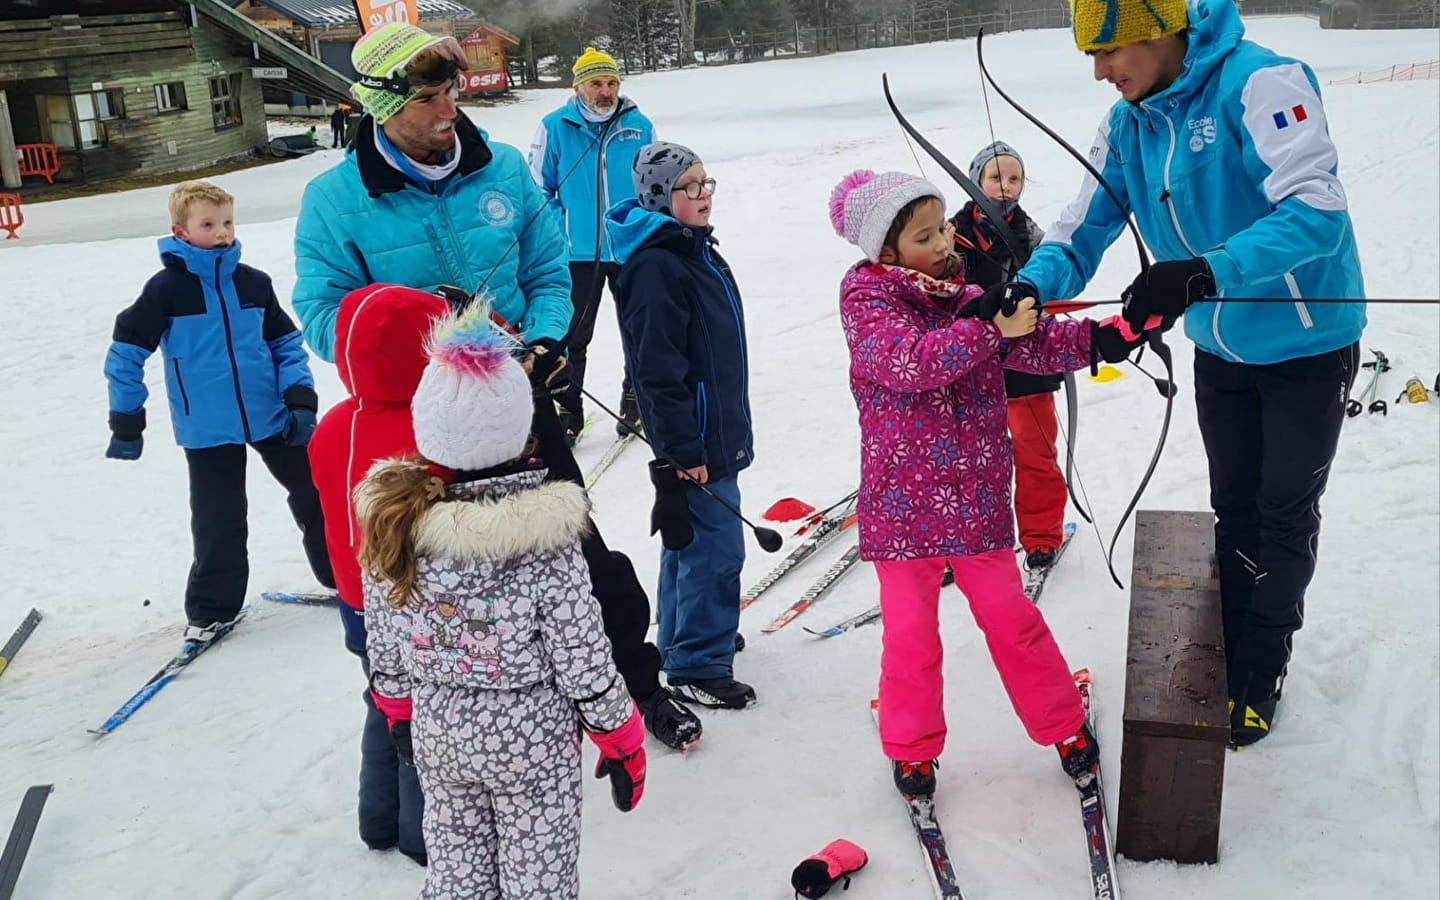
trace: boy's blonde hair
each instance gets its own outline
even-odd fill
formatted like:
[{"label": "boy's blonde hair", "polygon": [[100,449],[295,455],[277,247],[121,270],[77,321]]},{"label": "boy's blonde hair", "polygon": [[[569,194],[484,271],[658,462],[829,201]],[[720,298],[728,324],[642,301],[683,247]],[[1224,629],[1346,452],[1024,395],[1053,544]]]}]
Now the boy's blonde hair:
[{"label": "boy's blonde hair", "polygon": [[200,202],[208,202],[217,205],[234,204],[234,197],[230,194],[212,183],[198,180],[183,182],[175,186],[168,199],[168,203],[172,224],[184,226],[191,205]]}]

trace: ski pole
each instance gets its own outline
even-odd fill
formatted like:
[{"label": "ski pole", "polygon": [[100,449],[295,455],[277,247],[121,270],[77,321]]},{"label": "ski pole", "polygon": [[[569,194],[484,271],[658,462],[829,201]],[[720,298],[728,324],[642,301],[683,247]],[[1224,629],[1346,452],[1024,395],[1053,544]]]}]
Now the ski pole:
[{"label": "ski pole", "polygon": [[[783,543],[783,538],[775,530],[755,525],[735,506],[715,494],[703,484],[692,479],[687,479],[691,484],[699,489],[749,527],[762,549],[770,553],[778,552]],[[684,472],[685,468],[658,448],[642,433],[600,401],[586,389],[580,388],[580,393],[617,422],[626,425],[634,435],[650,447],[657,457],[672,467],[678,472]]]}]

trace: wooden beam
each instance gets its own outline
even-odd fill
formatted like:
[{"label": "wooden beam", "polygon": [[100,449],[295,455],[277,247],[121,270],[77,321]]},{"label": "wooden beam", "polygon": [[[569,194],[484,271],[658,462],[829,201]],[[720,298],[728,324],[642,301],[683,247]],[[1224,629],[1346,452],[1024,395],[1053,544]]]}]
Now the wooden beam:
[{"label": "wooden beam", "polygon": [[1163,859],[1184,863],[1213,863],[1217,861],[1225,755],[1230,733],[1219,584],[1213,551],[1213,515],[1207,512],[1139,511],[1136,521],[1127,657],[1121,773],[1116,851],[1136,861]]}]

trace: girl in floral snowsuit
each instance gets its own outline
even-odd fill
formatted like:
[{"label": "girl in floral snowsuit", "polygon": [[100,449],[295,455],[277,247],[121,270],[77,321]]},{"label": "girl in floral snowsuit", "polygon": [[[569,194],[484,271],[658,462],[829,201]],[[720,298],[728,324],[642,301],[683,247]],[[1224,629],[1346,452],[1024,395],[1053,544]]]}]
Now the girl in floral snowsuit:
[{"label": "girl in floral snowsuit", "polygon": [[1048,374],[1091,366],[1094,355],[1123,358],[1140,339],[1122,334],[1115,318],[1104,323],[1042,319],[1029,299],[1007,314],[1002,309],[1003,285],[987,293],[965,282],[939,189],[911,175],[860,171],[848,175],[832,193],[829,214],[837,232],[864,251],[867,258],[848,270],[841,285],[841,317],[851,357],[850,386],[860,412],[862,462],[858,507],[861,557],[876,563],[883,623],[879,716],[883,750],[891,760],[896,787],[911,797],[935,792],[934,764],[946,741],[937,604],[946,565],[969,602],[1015,710],[1033,741],[1057,745],[1066,771],[1076,775],[1093,765],[1099,754],[1070,671],[1040,613],[1025,596],[1015,558],[1010,493],[1012,470],[1002,369]]},{"label": "girl in floral snowsuit", "polygon": [[423,459],[380,461],[356,490],[373,698],[389,718],[402,759],[412,754],[426,798],[423,829],[430,860],[423,897],[429,900],[552,900],[578,897],[581,727],[601,750],[597,777],[610,776],[616,806],[626,812],[639,802],[644,784],[643,724],[613,664],[579,542],[590,522],[584,489],[566,482],[544,484],[544,465],[524,455],[533,408],[531,386],[508,341],[490,327],[485,309],[441,320],[430,340],[430,358],[412,404],[416,442]]}]

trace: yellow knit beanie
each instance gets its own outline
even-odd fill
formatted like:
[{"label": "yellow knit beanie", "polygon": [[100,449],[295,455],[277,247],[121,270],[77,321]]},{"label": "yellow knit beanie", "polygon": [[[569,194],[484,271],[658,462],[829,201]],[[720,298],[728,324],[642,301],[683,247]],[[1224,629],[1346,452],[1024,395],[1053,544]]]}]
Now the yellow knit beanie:
[{"label": "yellow knit beanie", "polygon": [[612,56],[591,46],[586,48],[585,52],[577,59],[572,68],[573,80],[572,84],[577,86],[597,76],[610,76],[620,80],[620,73],[616,62]]},{"label": "yellow knit beanie", "polygon": [[1147,41],[1180,32],[1188,26],[1188,12],[1185,0],[1071,0],[1074,38],[1078,49],[1086,52],[1106,50]]}]

